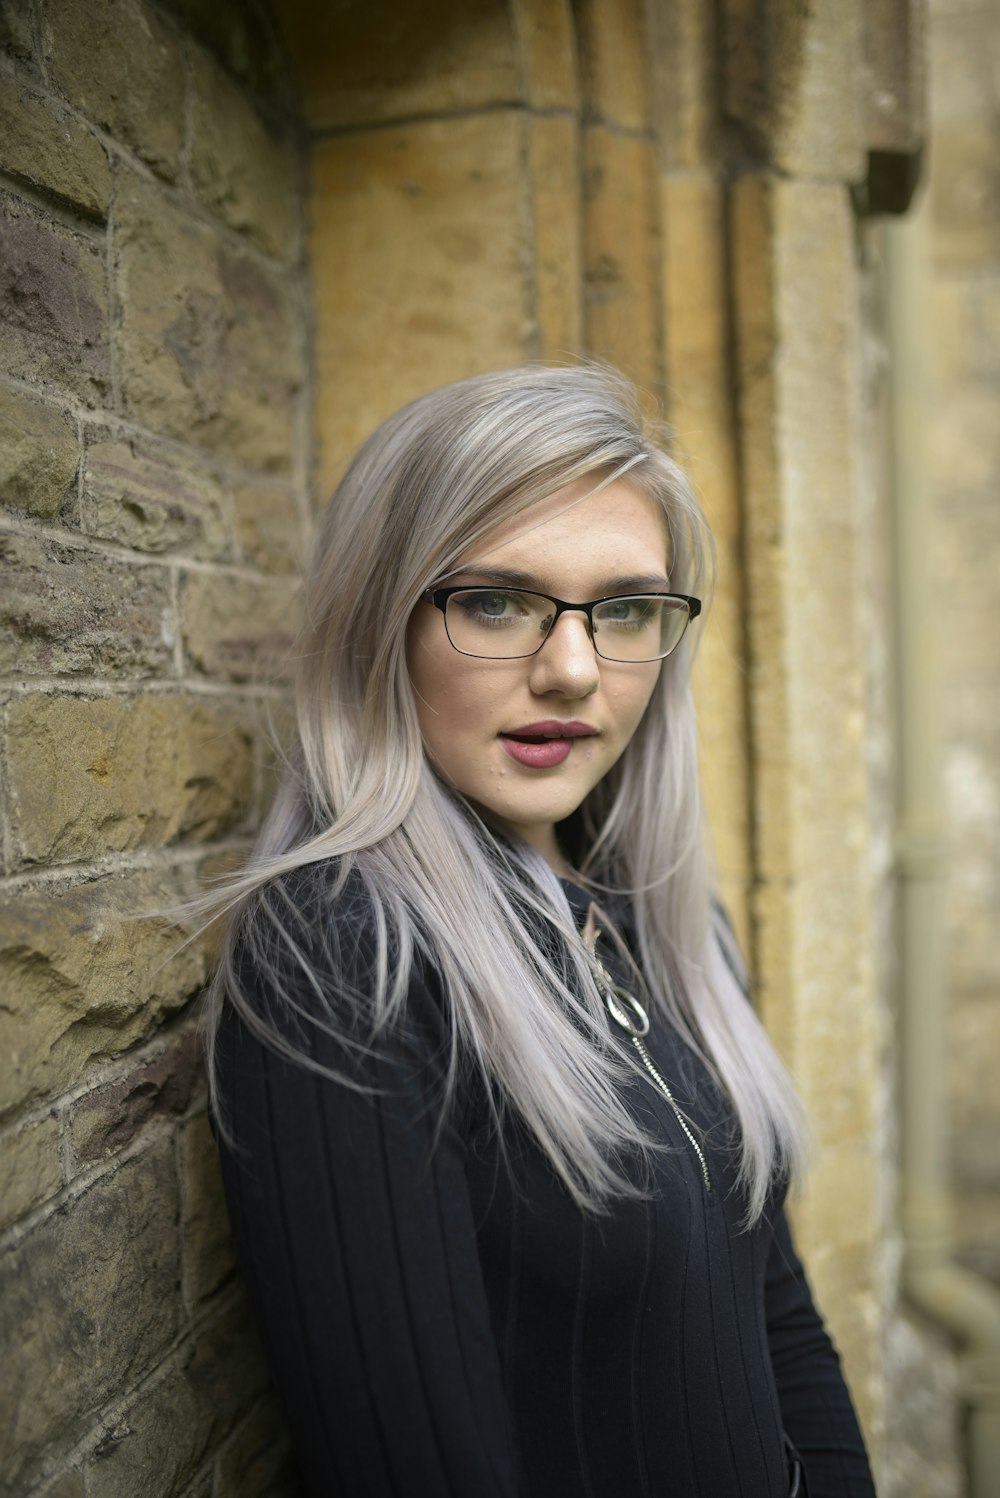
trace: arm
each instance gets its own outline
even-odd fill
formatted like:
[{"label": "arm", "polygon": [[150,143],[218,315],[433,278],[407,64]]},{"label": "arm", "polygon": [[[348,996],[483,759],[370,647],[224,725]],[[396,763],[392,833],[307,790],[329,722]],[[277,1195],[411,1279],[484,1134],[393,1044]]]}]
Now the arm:
[{"label": "arm", "polygon": [[[516,1485],[499,1365],[481,1275],[459,1139],[447,1130],[432,1154],[439,1064],[445,1040],[444,1021],[426,982],[415,976],[408,997],[407,1045],[397,1033],[379,1038],[375,1059],[345,1063],[345,1048],[307,1022],[295,1030],[317,1060],[386,1091],[369,1097],[277,1056],[228,1010],[219,1037],[218,1080],[242,1156],[222,1149],[223,1173],[238,1254],[309,1494],[410,1498],[479,1495],[512,1498]],[[277,1014],[276,1000],[259,971],[243,974],[252,998]],[[347,982],[365,984],[365,941],[357,940]]]},{"label": "arm", "polygon": [[810,1498],[874,1498],[874,1487],[861,1433],[836,1352],[814,1304],[802,1264],[796,1254],[784,1211],[778,1214],[767,1268],[765,1300],[769,1344],[784,1428],[804,1461]]}]

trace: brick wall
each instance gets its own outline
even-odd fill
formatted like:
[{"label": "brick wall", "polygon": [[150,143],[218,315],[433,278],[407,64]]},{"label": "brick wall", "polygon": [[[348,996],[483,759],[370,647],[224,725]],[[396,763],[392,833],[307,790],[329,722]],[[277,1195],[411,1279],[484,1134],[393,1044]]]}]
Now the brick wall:
[{"label": "brick wall", "polygon": [[281,697],[281,658],[291,625],[307,512],[307,333],[299,146],[293,101],[268,16],[251,5],[132,0],[18,0],[0,6],[0,540],[4,581],[0,599],[0,1159],[0,1317],[0,1493],[248,1498],[284,1490],[284,1445],[233,1268],[206,1110],[193,1007],[207,971],[203,942],[177,952],[180,932],[143,914],[194,890],[198,875],[240,858],[259,816],[267,772],[261,708]]}]

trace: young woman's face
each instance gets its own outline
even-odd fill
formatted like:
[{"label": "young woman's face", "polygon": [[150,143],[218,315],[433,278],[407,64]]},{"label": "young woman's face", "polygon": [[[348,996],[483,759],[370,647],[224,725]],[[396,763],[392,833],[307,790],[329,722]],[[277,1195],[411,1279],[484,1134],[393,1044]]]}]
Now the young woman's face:
[{"label": "young woman's face", "polygon": [[[448,640],[443,612],[423,600],[410,618],[406,653],[427,754],[444,780],[526,840],[563,873],[566,867],[555,838],[555,824],[574,811],[623,753],[642,717],[661,671],[662,662],[616,663],[597,656],[583,613],[562,613],[536,655],[515,659],[482,659],[459,653]],[[593,494],[595,480],[591,476],[555,493],[491,533],[464,556],[447,585],[511,583],[510,573],[523,574],[516,586],[578,603],[618,592],[668,590],[666,529],[662,513],[646,495],[620,480]],[[533,754],[516,735],[551,734],[558,725],[572,725],[578,734]]]}]

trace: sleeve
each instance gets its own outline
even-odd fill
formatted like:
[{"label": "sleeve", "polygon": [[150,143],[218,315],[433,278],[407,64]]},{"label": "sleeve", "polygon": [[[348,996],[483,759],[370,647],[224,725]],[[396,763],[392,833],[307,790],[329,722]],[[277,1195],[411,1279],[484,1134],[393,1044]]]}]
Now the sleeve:
[{"label": "sleeve", "polygon": [[[237,1256],[286,1413],[306,1492],[326,1498],[449,1498],[513,1498],[517,1487],[503,1387],[480,1265],[458,1131],[447,1127],[432,1149],[438,1115],[434,1105],[446,1037],[444,1018],[425,978],[416,975],[408,995],[405,1045],[400,1031],[382,1032],[369,1059],[350,1059],[351,1076],[380,1092],[362,1093],[279,1056],[227,1007],[217,1039],[216,1077],[237,1150],[219,1145]],[[319,1063],[345,1072],[344,1046],[315,1025],[299,1025],[294,1034]],[[261,971],[244,974],[251,1001],[278,1011]],[[365,979],[364,940],[353,940],[354,970],[344,975],[361,993]]]},{"label": "sleeve", "polygon": [[875,1490],[864,1443],[837,1353],[814,1303],[805,1273],[794,1247],[784,1211],[778,1214],[767,1266],[765,1301],[769,1343],[784,1429],[803,1459],[810,1498],[874,1498]]}]

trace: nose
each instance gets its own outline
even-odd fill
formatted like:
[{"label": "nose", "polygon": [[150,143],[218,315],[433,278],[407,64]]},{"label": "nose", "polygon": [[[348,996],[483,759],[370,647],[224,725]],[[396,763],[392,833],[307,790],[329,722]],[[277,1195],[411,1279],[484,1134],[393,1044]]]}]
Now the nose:
[{"label": "nose", "polygon": [[558,694],[568,698],[582,698],[590,695],[599,687],[600,677],[598,660],[585,615],[581,613],[566,612],[556,622],[541,648],[531,659],[530,686],[537,695]]}]

